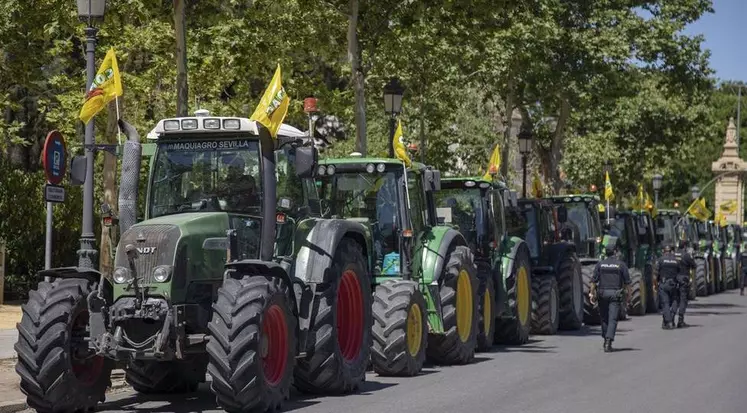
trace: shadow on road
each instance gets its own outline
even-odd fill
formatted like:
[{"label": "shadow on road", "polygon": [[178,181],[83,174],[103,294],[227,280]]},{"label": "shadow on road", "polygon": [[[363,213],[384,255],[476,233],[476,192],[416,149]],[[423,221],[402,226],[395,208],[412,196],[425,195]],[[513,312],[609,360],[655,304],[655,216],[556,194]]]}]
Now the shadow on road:
[{"label": "shadow on road", "polygon": [[742,308],[745,306],[735,304],[725,303],[694,303],[688,302],[688,309],[695,308]]},{"label": "shadow on road", "polygon": [[613,348],[613,353],[623,352],[640,351],[640,349],[636,348],[627,347],[624,347],[620,348]]},{"label": "shadow on road", "polygon": [[558,336],[571,337],[585,337],[595,335],[600,335],[600,328],[602,327],[596,326],[592,327],[590,326],[584,325],[578,330],[570,330],[558,331],[557,334]]},{"label": "shadow on road", "polygon": [[735,315],[744,314],[744,312],[726,311],[688,311],[686,316],[702,316],[725,315]]},{"label": "shadow on road", "polygon": [[497,345],[487,352],[490,353],[555,353],[554,348],[556,346],[547,345],[541,340],[533,338],[530,338],[526,344],[520,345]]}]

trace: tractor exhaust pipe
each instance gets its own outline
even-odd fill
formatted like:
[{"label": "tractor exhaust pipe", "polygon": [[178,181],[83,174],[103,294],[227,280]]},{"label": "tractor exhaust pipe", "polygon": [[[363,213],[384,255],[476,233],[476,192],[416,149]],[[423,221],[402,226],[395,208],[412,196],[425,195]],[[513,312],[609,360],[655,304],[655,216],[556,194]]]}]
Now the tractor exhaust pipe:
[{"label": "tractor exhaust pipe", "polygon": [[122,158],[122,166],[118,200],[120,237],[133,225],[137,222],[137,207],[140,169],[141,165],[142,147],[138,133],[133,126],[121,119],[117,123],[125,135],[127,139],[124,144]]}]

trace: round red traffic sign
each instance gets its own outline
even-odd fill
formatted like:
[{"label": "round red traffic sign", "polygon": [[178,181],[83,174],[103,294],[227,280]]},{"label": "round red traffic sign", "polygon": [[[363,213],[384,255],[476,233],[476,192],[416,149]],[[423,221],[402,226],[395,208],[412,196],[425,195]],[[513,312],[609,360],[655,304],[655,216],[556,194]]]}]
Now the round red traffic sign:
[{"label": "round red traffic sign", "polygon": [[66,161],[67,153],[64,139],[59,131],[53,130],[47,135],[42,153],[43,155],[43,166],[47,180],[50,184],[57,185],[63,180],[66,170]]}]

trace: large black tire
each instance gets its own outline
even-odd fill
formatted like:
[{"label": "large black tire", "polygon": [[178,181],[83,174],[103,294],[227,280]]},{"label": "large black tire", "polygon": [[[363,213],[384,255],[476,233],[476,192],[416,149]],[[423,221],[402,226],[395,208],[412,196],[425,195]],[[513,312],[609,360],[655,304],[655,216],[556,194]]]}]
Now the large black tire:
[{"label": "large black tire", "polygon": [[[246,275],[240,279],[226,278],[218,292],[218,299],[213,305],[213,316],[208,326],[211,333],[211,339],[206,347],[209,358],[208,371],[212,378],[211,388],[220,407],[230,413],[263,412],[269,409],[279,409],[283,401],[289,396],[297,341],[296,332],[297,319],[293,314],[289,300],[289,288],[283,280],[274,277]],[[266,363],[262,353],[265,349],[278,351],[272,357],[285,353],[285,364],[274,369],[265,368]],[[274,329],[283,325],[284,320],[286,335],[275,340],[271,339],[278,330]],[[287,347],[285,352],[281,351],[283,341]]]},{"label": "large black tire", "polygon": [[27,397],[27,405],[38,412],[49,413],[68,413],[91,410],[100,402],[105,401],[105,391],[111,385],[110,376],[114,363],[109,359],[91,356],[86,339],[88,322],[87,295],[96,288],[96,284],[83,279],[57,279],[50,282],[40,282],[36,290],[29,291],[29,301],[22,306],[23,316],[17,327],[20,336],[14,348],[18,355],[16,371],[21,376],[20,389]]},{"label": "large black tire", "polygon": [[559,301],[558,297],[559,293],[556,279],[552,276],[546,277],[534,278],[532,282],[532,294],[534,301],[532,316],[532,322],[531,333],[541,335],[552,335],[556,334],[559,326]]},{"label": "large black tire", "polygon": [[713,262],[713,266],[711,269],[711,276],[708,285],[708,289],[709,295],[712,295],[718,293],[718,281],[720,277],[721,268],[720,267],[720,260],[714,257]]},{"label": "large black tire", "polygon": [[[457,245],[447,257],[446,264],[441,275],[442,283],[440,290],[440,296],[442,308],[444,334],[429,334],[429,340],[427,350],[427,357],[436,363],[447,365],[468,363],[473,359],[477,344],[477,339],[479,315],[478,297],[479,283],[477,276],[472,252],[466,247]],[[468,295],[471,299],[472,303],[466,303],[464,308],[468,308],[470,312],[470,326],[460,331],[457,325],[457,300],[460,288],[469,289]]]},{"label": "large black tire", "polygon": [[565,259],[559,264],[558,273],[558,286],[559,292],[560,318],[559,329],[564,330],[579,330],[582,326],[584,313],[583,282],[580,263],[576,254],[572,253],[567,255]]},{"label": "large black tire", "polygon": [[300,392],[318,394],[343,394],[356,391],[365,380],[365,374],[372,345],[372,302],[371,281],[367,272],[362,248],[355,240],[346,237],[342,239],[336,250],[330,271],[329,283],[317,285],[311,305],[312,312],[312,321],[308,338],[310,342],[307,346],[307,356],[298,360],[294,375],[295,379],[294,385]]},{"label": "large black tire", "polygon": [[125,373],[125,378],[135,391],[145,394],[169,394],[186,393],[195,391],[200,383],[205,381],[208,359],[205,355],[189,357],[185,360],[178,360],[163,362],[155,361],[135,360],[128,363]]},{"label": "large black tire", "polygon": [[490,266],[484,262],[477,265],[480,282],[480,289],[478,293],[478,297],[479,301],[478,306],[478,322],[477,351],[482,352],[490,350],[493,345],[493,339],[495,331],[496,313],[495,298],[496,300],[495,285]]},{"label": "large black tire", "polygon": [[629,302],[630,303],[628,311],[630,315],[637,316],[644,316],[646,313],[646,285],[643,276],[639,270],[632,267],[629,272],[631,280],[631,296]]},{"label": "large black tire", "polygon": [[[371,358],[374,371],[383,376],[415,376],[421,371],[425,360],[427,341],[427,308],[425,300],[416,282],[404,280],[388,281],[378,286],[374,292],[373,313],[374,322],[372,327],[373,343]],[[420,338],[419,342],[415,339],[414,334],[418,334]],[[416,340],[412,342],[414,348],[410,348],[411,340]],[[416,346],[418,351],[413,351]]]},{"label": "large black tire", "polygon": [[724,290],[730,290],[736,288],[736,281],[734,261],[730,257],[725,260],[725,271]]},{"label": "large black tire", "polygon": [[[528,342],[531,329],[532,289],[531,287],[532,283],[531,266],[527,251],[521,248],[515,258],[514,265],[511,276],[513,281],[508,290],[508,306],[512,317],[502,317],[497,319],[494,339],[496,343],[515,345],[521,345]],[[523,294],[519,293],[520,286],[526,289]],[[521,302],[522,295],[526,295],[526,302]],[[524,280],[519,282],[523,276]]]},{"label": "large black tire", "polygon": [[583,285],[584,289],[583,293],[584,297],[584,323],[587,325],[598,325],[601,323],[598,305],[598,302],[592,303],[589,297],[589,293],[591,290],[591,283],[593,276],[595,265],[583,265],[582,268]]},{"label": "large black tire", "polygon": [[654,274],[654,270],[653,265],[647,264],[644,269],[644,279],[646,283],[646,313],[659,313],[659,298],[658,291],[655,292],[654,285],[656,281],[656,274]]},{"label": "large black tire", "polygon": [[697,296],[708,296],[708,289],[706,271],[706,263],[705,259],[695,259],[696,264],[695,275],[695,280],[696,286]]}]

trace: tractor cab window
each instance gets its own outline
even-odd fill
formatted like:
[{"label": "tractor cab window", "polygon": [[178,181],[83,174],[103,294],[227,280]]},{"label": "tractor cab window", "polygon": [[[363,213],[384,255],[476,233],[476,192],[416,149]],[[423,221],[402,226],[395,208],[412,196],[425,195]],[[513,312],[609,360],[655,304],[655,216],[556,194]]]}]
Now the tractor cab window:
[{"label": "tractor cab window", "polygon": [[529,247],[531,257],[534,259],[538,258],[540,254],[541,230],[537,217],[537,211],[529,203],[523,206],[522,214],[526,225],[526,233],[519,237],[523,238]]},{"label": "tractor cab window", "polygon": [[503,235],[506,231],[505,214],[505,207],[500,191],[494,190],[490,192],[492,193],[491,201],[493,212],[494,230],[495,236],[495,240],[499,243],[502,239]]},{"label": "tractor cab window", "polygon": [[643,215],[638,215],[635,220],[638,237],[638,244],[650,245],[654,236],[653,229],[650,221],[647,216]]},{"label": "tractor cab window", "polygon": [[408,184],[409,204],[408,209],[410,212],[410,218],[412,229],[416,232],[425,227],[425,217],[426,211],[423,191],[421,185],[419,184],[420,178],[414,171],[408,171],[407,175],[408,177]]},{"label": "tractor cab window", "polygon": [[259,145],[257,141],[246,139],[229,139],[225,140],[171,142],[159,143],[150,186],[150,218],[171,214],[190,212],[210,212],[221,211],[258,216],[261,212],[262,189],[261,185]]},{"label": "tractor cab window", "polygon": [[699,238],[706,240],[712,240],[712,237],[710,233],[708,228],[708,224],[705,222],[699,221],[696,223],[696,227]]},{"label": "tractor cab window", "polygon": [[629,243],[628,236],[626,229],[626,219],[623,217],[619,217],[614,221],[610,227],[609,235],[617,238],[619,243],[623,248],[627,248]]},{"label": "tractor cab window", "polygon": [[593,236],[594,230],[590,218],[590,213],[585,202],[569,202],[564,204],[567,210],[568,219],[561,227],[561,239],[573,242],[578,246]]},{"label": "tractor cab window", "polygon": [[676,235],[674,227],[674,223],[671,216],[660,216],[656,218],[656,232],[659,237],[660,241],[666,244],[672,245],[676,245]]},{"label": "tractor cab window", "polygon": [[488,235],[485,231],[486,226],[484,222],[486,214],[483,204],[481,194],[479,188],[456,188],[452,189],[443,189],[434,193],[435,197],[439,222],[449,225],[456,226],[459,231],[464,235],[470,247],[474,249],[485,245]]},{"label": "tractor cab window", "polygon": [[275,152],[276,161],[277,193],[278,208],[295,219],[303,218],[308,212],[317,216],[320,212],[319,194],[316,186],[312,179],[302,179],[297,176],[295,168],[295,149],[286,145],[284,148]]},{"label": "tractor cab window", "polygon": [[374,245],[377,262],[382,262],[385,256],[392,253],[400,254],[399,234],[403,226],[399,210],[400,203],[406,201],[400,198],[398,190],[402,184],[402,172],[389,171],[384,173],[351,172],[337,173],[333,175],[326,175],[320,178],[320,196],[326,203],[324,215],[342,219],[352,219],[366,223],[371,227],[374,240]]},{"label": "tractor cab window", "polygon": [[506,229],[509,236],[523,238],[526,234],[529,226],[522,212],[516,208],[507,208],[506,211]]}]

